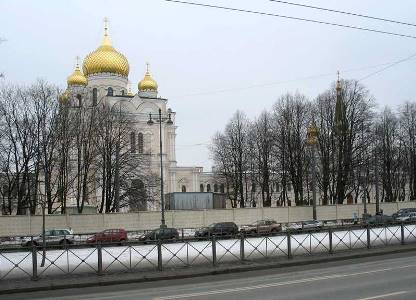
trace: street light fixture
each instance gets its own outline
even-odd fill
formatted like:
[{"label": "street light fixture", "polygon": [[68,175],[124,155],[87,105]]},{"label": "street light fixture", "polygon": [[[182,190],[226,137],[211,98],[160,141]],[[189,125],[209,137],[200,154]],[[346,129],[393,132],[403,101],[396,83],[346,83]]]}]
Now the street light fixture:
[{"label": "street light fixture", "polygon": [[[161,223],[160,228],[165,228],[167,227],[165,223],[165,213],[164,192],[163,167],[162,143],[162,122],[164,122],[168,125],[172,125],[174,123],[171,119],[171,113],[169,113],[166,118],[166,116],[162,116],[162,112],[160,108],[159,107],[158,113],[159,133],[160,158],[160,169],[161,197]],[[149,117],[149,121],[148,119],[147,124],[150,126],[154,124],[155,123],[152,118],[152,114],[150,112]]]},{"label": "street light fixture", "polygon": [[312,178],[312,185],[313,205],[313,219],[315,220],[317,219],[316,206],[316,163],[315,150],[317,143],[318,132],[318,128],[313,124],[307,129],[307,143],[310,147],[311,151],[311,166],[312,170],[311,174]]}]

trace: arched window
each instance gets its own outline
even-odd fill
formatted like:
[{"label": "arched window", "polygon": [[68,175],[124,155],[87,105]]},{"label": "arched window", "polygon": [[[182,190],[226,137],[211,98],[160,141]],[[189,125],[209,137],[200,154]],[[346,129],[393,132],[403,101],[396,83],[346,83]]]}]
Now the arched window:
[{"label": "arched window", "polygon": [[186,192],[186,186],[184,185],[182,185],[182,192]]},{"label": "arched window", "polygon": [[136,136],[135,132],[131,132],[130,135],[130,139],[131,153],[136,153]]},{"label": "arched window", "polygon": [[200,184],[200,192],[204,192],[204,185],[202,184]]},{"label": "arched window", "polygon": [[206,186],[207,190],[207,192],[211,192],[211,188],[210,184],[207,184],[207,188]]},{"label": "arched window", "polygon": [[214,184],[214,192],[217,193],[218,191],[218,185],[216,184]]},{"label": "arched window", "polygon": [[82,105],[82,101],[81,103],[82,97],[80,94],[77,94],[76,97],[78,100],[78,106],[81,107]]},{"label": "arched window", "polygon": [[93,92],[92,99],[93,97],[92,105],[95,106],[97,105],[97,88],[93,88]]},{"label": "arched window", "polygon": [[220,192],[223,193],[225,192],[225,189],[224,184],[221,184],[220,187]]},{"label": "arched window", "polygon": [[113,96],[113,92],[114,94],[113,89],[114,88],[109,87],[107,93],[108,96]]},{"label": "arched window", "polygon": [[141,154],[143,154],[144,147],[142,146],[144,146],[143,133],[139,132],[141,133],[138,133],[138,152]]}]

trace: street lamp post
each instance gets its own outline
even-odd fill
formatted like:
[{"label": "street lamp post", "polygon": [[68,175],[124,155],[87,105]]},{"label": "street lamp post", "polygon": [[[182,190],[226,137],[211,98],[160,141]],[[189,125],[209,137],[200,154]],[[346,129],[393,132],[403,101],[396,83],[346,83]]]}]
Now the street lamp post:
[{"label": "street lamp post", "polygon": [[[159,133],[159,146],[160,154],[159,152],[160,158],[160,173],[161,195],[161,223],[160,228],[166,228],[165,219],[165,213],[164,192],[163,167],[162,143],[162,122],[166,122],[167,125],[172,125],[173,121],[171,119],[171,114],[169,113],[167,117],[163,116],[162,117],[162,112],[160,108],[159,107],[158,113]],[[152,118],[152,114],[150,112],[149,117],[147,124],[152,126],[154,122]]]},{"label": "street lamp post", "polygon": [[311,125],[307,130],[307,143],[310,147],[311,151],[311,165],[312,173],[311,171],[312,181],[312,188],[313,208],[313,219],[315,220],[317,219],[316,204],[316,163],[315,150],[317,142],[318,130],[318,129],[315,125]]}]

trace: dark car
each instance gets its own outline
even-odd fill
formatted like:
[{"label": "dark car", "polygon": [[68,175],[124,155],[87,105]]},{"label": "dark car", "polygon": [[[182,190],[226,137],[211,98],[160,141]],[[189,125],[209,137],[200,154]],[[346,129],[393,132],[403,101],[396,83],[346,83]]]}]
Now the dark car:
[{"label": "dark car", "polygon": [[403,216],[408,214],[411,213],[416,213],[416,208],[404,208],[397,211],[397,212],[392,215],[392,218],[396,220],[398,218],[403,217]]},{"label": "dark car", "polygon": [[127,241],[127,231],[123,229],[108,229],[101,232],[95,234],[87,239],[87,243],[91,244],[96,243],[120,243],[126,241]]},{"label": "dark car", "polygon": [[369,217],[369,218],[364,220],[364,224],[370,225],[387,224],[391,223],[395,220],[391,216],[380,214]]},{"label": "dark car", "polygon": [[165,240],[175,240],[179,239],[179,233],[177,229],[173,228],[160,228],[148,232],[140,236],[139,239],[141,241],[146,241]]},{"label": "dark car", "polygon": [[201,228],[196,231],[195,233],[195,237],[200,237],[219,236],[223,236],[234,235],[238,233],[238,226],[233,222],[222,222],[218,223],[214,223],[206,227]]}]

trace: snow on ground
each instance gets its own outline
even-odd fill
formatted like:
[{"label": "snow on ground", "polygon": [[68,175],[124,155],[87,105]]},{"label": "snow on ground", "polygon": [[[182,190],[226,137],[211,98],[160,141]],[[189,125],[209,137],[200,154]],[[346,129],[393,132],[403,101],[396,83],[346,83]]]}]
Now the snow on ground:
[{"label": "snow on ground", "polygon": [[[42,258],[42,251],[37,252],[37,268],[39,277],[70,274],[96,273],[98,269],[98,251],[96,246],[91,247],[48,250],[44,267],[40,266]],[[156,270],[158,263],[158,255],[157,244],[145,244],[143,245],[102,246],[102,268],[104,273],[110,273],[137,270],[136,271]],[[169,243],[163,244],[161,248],[163,268],[175,268],[193,265],[212,264],[212,244],[210,240],[204,241],[196,241]],[[286,234],[264,237],[249,237],[244,240],[244,259],[253,260],[265,258],[288,257],[288,243]],[[5,250],[0,250],[0,279],[25,278],[32,277],[32,252],[27,250],[16,252],[9,252]],[[329,252],[329,234],[327,230],[322,232],[297,232],[291,234],[291,252],[292,256],[319,253]],[[334,252],[339,251],[367,247],[367,229],[344,230],[338,229],[332,233],[332,246]],[[218,264],[240,261],[241,239],[217,239],[216,244],[216,256]],[[371,247],[400,244],[401,240],[401,226],[370,228]],[[416,242],[416,225],[404,225],[404,239],[406,243]]]}]

